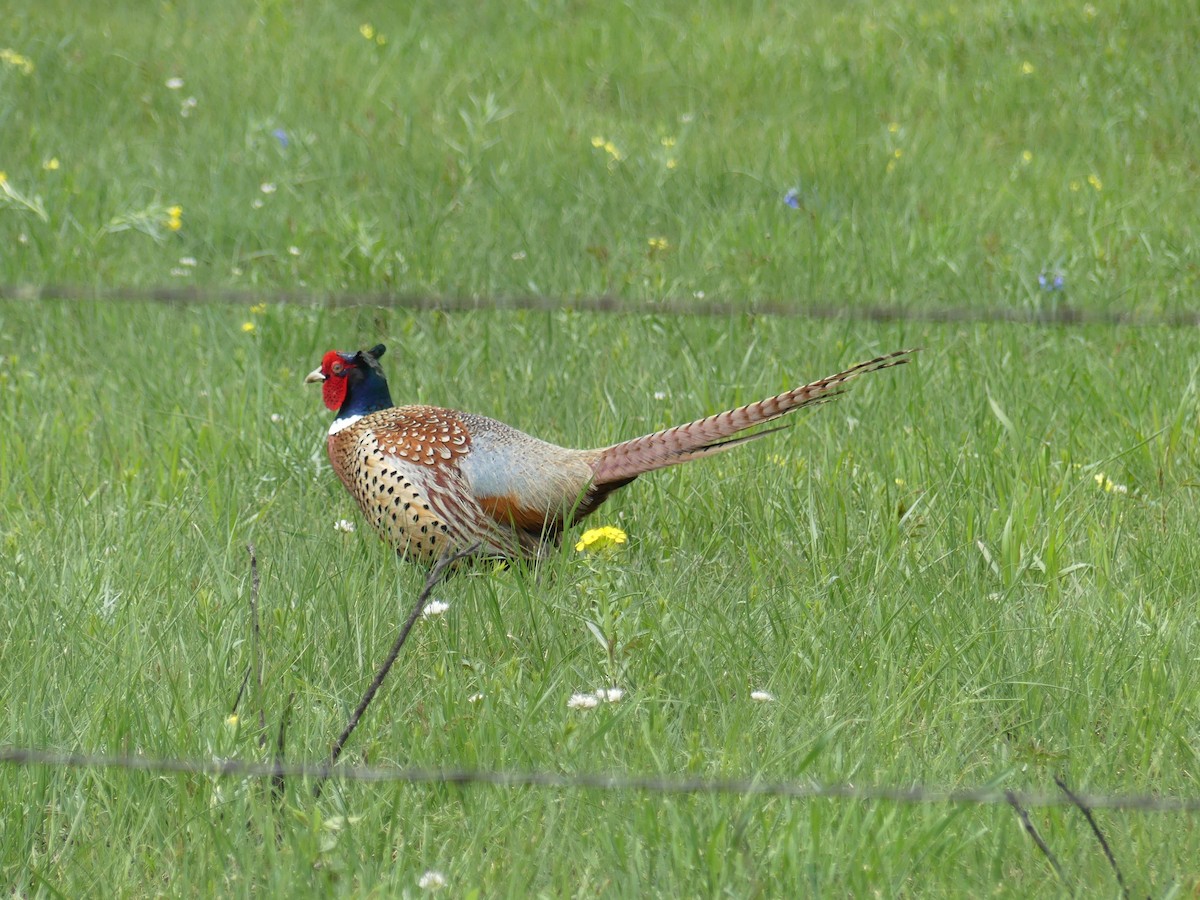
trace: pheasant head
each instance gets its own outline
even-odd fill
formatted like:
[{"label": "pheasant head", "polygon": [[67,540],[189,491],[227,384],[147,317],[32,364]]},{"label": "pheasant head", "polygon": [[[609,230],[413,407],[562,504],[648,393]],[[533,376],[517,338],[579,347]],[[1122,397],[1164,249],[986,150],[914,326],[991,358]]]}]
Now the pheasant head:
[{"label": "pheasant head", "polygon": [[322,383],[323,400],[328,408],[336,412],[338,421],[361,416],[393,406],[386,379],[378,361],[387,349],[382,343],[368,350],[350,352],[331,350],[324,355],[321,365],[305,378],[305,383]]}]

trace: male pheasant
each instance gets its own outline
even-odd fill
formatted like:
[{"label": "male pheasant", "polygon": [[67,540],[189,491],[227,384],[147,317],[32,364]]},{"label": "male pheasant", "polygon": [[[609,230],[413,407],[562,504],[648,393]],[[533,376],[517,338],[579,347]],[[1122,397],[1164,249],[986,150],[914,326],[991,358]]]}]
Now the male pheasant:
[{"label": "male pheasant", "polygon": [[329,351],[305,381],[323,383],[323,402],[338,415],[328,431],[327,450],[334,469],[373,527],[398,553],[411,559],[432,561],[444,554],[479,545],[477,553],[488,556],[537,559],[560,540],[563,529],[594,511],[611,492],[650,471],[719,453],[779,429],[740,434],[793,411],[832,399],[856,376],[907,363],[913,350],[893,352],[767,399],[638,438],[597,449],[570,449],[550,444],[488,417],[424,405],[394,407],[379,360],[386,348],[380,344],[369,350],[355,352]]}]

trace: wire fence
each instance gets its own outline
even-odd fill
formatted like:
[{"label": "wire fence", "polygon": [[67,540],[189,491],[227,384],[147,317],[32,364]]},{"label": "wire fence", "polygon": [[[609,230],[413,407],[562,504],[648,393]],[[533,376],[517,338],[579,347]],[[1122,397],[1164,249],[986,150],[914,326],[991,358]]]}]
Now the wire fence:
[{"label": "wire fence", "polygon": [[1166,310],[1082,309],[1054,300],[1038,306],[1000,305],[931,305],[875,304],[764,299],[669,298],[641,301],[606,295],[563,297],[524,295],[492,297],[409,293],[299,290],[254,290],[216,287],[178,286],[97,288],[76,285],[0,285],[0,299],[24,301],[123,302],[150,302],[182,306],[212,304],[251,305],[263,302],[310,307],[373,307],[425,311],[572,311],[607,314],[724,317],[745,315],[849,321],[955,323],[1005,323],[1049,326],[1088,325],[1182,328],[1200,326],[1200,310]]},{"label": "wire fence", "polygon": [[842,800],[920,805],[1017,805],[1027,808],[1076,807],[1156,813],[1200,813],[1200,797],[1141,794],[1101,794],[1006,790],[993,786],[947,789],[913,786],[858,785],[752,778],[715,778],[613,773],[562,773],[542,771],[486,770],[374,766],[330,766],[325,763],[254,762],[237,759],[184,759],[121,755],[99,755],[10,746],[0,748],[0,764],[11,766],[114,770],[238,779],[269,779],[290,778],[319,781],[453,785],[570,790],[630,791],[669,795],[730,795],[776,797],[801,800]]}]

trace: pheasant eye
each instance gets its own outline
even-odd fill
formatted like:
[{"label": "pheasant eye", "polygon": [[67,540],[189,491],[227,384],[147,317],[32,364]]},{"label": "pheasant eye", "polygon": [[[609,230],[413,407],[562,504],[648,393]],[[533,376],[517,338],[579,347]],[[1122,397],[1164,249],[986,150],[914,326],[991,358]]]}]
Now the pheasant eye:
[{"label": "pheasant eye", "polygon": [[340,376],[344,374],[345,370],[345,366],[342,362],[335,361],[331,367],[332,374],[336,376]]}]

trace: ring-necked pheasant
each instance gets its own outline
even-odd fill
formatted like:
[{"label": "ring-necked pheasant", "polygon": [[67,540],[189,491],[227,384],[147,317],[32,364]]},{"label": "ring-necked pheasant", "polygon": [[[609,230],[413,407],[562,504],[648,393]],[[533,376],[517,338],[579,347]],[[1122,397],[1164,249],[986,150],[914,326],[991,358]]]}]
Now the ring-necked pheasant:
[{"label": "ring-necked pheasant", "polygon": [[604,448],[570,449],[547,443],[488,417],[425,405],[394,406],[379,361],[386,348],[380,344],[369,350],[354,352],[329,351],[305,382],[323,382],[323,402],[338,415],[328,431],[327,450],[335,472],[383,539],[406,557],[431,561],[446,551],[463,550],[478,542],[478,553],[491,556],[537,558],[557,543],[564,528],[594,511],[614,490],[651,471],[718,453],[776,431],[779,427],[745,435],[740,433],[793,411],[832,399],[856,376],[907,363],[912,350],[896,351],[764,400]]}]

